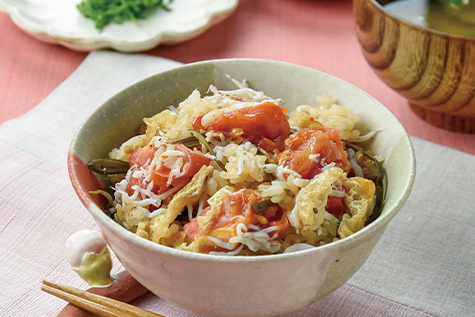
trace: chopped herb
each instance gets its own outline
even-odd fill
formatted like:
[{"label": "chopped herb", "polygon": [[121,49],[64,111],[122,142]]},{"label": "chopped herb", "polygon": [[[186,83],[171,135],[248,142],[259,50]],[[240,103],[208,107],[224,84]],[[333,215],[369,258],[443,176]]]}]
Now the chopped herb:
[{"label": "chopped herb", "polygon": [[377,218],[378,218],[381,213],[385,200],[386,196],[387,182],[386,172],[384,168],[380,162],[369,152],[359,147],[349,143],[345,143],[345,146],[354,150],[360,151],[374,162],[375,165],[379,172],[377,177],[375,181],[376,191],[375,195],[376,197],[372,214],[367,221],[366,225],[372,222]]},{"label": "chopped herb", "polygon": [[265,200],[258,203],[254,204],[251,205],[252,209],[257,213],[261,212],[267,209],[276,205],[278,205],[270,200]]},{"label": "chopped herb", "polygon": [[113,204],[112,196],[107,192],[103,190],[97,190],[93,191],[90,191],[91,194],[100,194],[107,198],[108,201],[110,205],[114,205]]},{"label": "chopped herb", "polygon": [[460,5],[462,4],[467,5],[469,2],[469,0],[447,0],[448,3],[454,5]]},{"label": "chopped herb", "polygon": [[98,29],[101,33],[105,26],[112,22],[119,24],[127,20],[135,22],[140,19],[144,19],[158,9],[170,11],[169,4],[172,0],[92,0],[84,0],[77,5],[77,8],[82,15],[94,21],[96,29]]},{"label": "chopped herb", "polygon": [[192,133],[195,138],[202,144],[203,144],[212,155],[215,156],[215,154],[211,146],[203,135],[197,131],[193,129],[189,129],[188,131]]},{"label": "chopped herb", "polygon": [[91,191],[88,193],[93,194],[99,194],[103,196],[108,199],[108,204],[105,208],[104,212],[105,212],[107,216],[113,219],[116,213],[116,209],[115,209],[113,200],[111,195],[107,192],[103,190],[94,190],[96,191]]},{"label": "chopped herb", "polygon": [[98,158],[100,159],[95,159],[88,163],[89,169],[97,173],[104,175],[119,174],[126,174],[129,168],[129,163],[123,161],[112,159],[102,158]]},{"label": "chopped herb", "polygon": [[[213,150],[211,146],[203,135],[197,131],[193,129],[189,129],[188,131],[193,134],[193,136],[183,139],[174,142],[174,144],[182,144],[187,147],[195,147],[200,145],[203,144],[207,149],[212,156],[216,157],[216,155]],[[226,171],[225,165],[220,161],[216,159],[215,158],[215,162],[219,165],[219,167],[225,171]]]},{"label": "chopped herb", "polygon": [[190,148],[196,147],[201,145],[200,141],[199,141],[194,135],[187,138],[178,140],[173,143],[176,144],[182,144],[187,147]]}]

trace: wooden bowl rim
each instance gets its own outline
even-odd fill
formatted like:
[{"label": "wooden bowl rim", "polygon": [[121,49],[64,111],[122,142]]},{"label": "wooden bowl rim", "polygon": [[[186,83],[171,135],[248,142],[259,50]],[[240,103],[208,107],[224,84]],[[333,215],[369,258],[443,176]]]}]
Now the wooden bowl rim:
[{"label": "wooden bowl rim", "polygon": [[[388,11],[384,9],[384,6],[379,2],[382,0],[363,0],[368,1],[372,3],[380,12],[386,16],[399,22],[406,25],[406,26],[421,30],[435,35],[457,39],[473,43],[475,46],[475,38],[470,38],[452,34],[439,31],[425,27],[417,25],[409,21],[397,16],[392,14]],[[391,0],[386,3],[390,3],[399,0]]]}]

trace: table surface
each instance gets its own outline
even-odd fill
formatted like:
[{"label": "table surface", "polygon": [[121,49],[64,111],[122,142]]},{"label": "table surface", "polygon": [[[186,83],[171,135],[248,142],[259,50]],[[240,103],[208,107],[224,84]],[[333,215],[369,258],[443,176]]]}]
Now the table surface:
[{"label": "table surface", "polygon": [[[475,136],[446,131],[429,125],[412,112],[407,101],[389,88],[373,73],[363,56],[356,38],[351,0],[241,0],[233,14],[225,20],[194,39],[172,46],[160,46],[143,53],[162,57],[183,63],[222,58],[256,58],[283,61],[313,68],[338,77],[362,89],[377,99],[397,117],[410,135],[425,140],[467,153],[475,155]],[[0,28],[2,32],[0,43],[0,124],[19,117],[35,107],[67,79],[87,57],[88,53],[72,51],[63,47],[40,42],[18,28],[7,14],[0,13]],[[458,185],[464,173],[458,173],[461,166],[470,165],[470,171],[475,169],[473,157],[462,153],[457,165],[450,164],[455,151],[448,151],[447,157],[442,157],[446,165],[437,165],[438,172],[452,169],[450,176]],[[433,175],[441,183],[419,182],[435,191],[444,191],[443,176]],[[434,150],[416,140],[422,158],[432,157]],[[468,185],[458,189],[454,186],[452,196],[473,190],[472,180],[465,176]],[[411,206],[419,213],[425,207],[427,214],[431,213],[423,200],[414,199]],[[365,294],[365,304],[374,307],[388,307],[371,298],[372,291]],[[430,173],[434,168],[423,159],[418,166],[418,172]],[[346,286],[337,296],[344,297],[359,290]],[[415,224],[424,227],[425,217],[419,224],[414,221],[411,214],[406,226],[408,230]],[[437,201],[433,203],[445,208],[454,208],[449,200]],[[62,186],[70,186],[65,171],[60,171]],[[14,193],[1,185],[0,197],[8,198],[7,193]],[[16,206],[14,202],[3,198],[4,209]],[[421,259],[412,259],[415,265],[429,265],[434,262],[426,263]],[[458,226],[473,224],[473,218],[464,221],[459,219]],[[475,240],[468,234],[463,236],[469,247]],[[459,305],[464,305],[473,299],[469,288],[465,293],[468,300]],[[466,249],[462,254],[473,263],[473,257]],[[468,202],[457,209],[463,217]],[[324,311],[331,311],[333,303],[330,298],[327,306]],[[423,195],[426,189],[418,186],[416,194]],[[15,163],[16,159],[5,156],[3,161]],[[10,175],[5,168],[0,168],[0,175]],[[407,316],[424,316],[414,312],[407,312]],[[394,312],[404,313],[402,306],[398,306]],[[441,199],[447,194],[442,192],[434,198]],[[427,283],[435,281],[441,276],[434,276]],[[399,238],[403,239],[406,233],[402,230]],[[51,186],[56,186],[56,180],[51,179]],[[407,219],[401,216],[398,220],[402,223]],[[28,158],[29,165],[36,158]],[[378,316],[376,308],[371,316]],[[430,234],[427,243],[434,240]],[[420,254],[426,249],[421,245]],[[389,250],[385,257],[391,257]],[[7,146],[6,150],[16,151]],[[461,196],[457,201],[465,201]],[[453,236],[447,233],[447,239]],[[420,284],[426,288],[433,287]],[[465,288],[474,287],[467,284]],[[470,278],[475,280],[474,273]],[[447,247],[447,255],[451,248]],[[28,205],[24,208],[34,208]]]},{"label": "table surface", "polygon": [[[310,67],[339,77],[362,89],[383,103],[399,119],[410,135],[414,136],[469,153],[475,154],[475,136],[445,131],[427,124],[412,112],[406,100],[390,89],[375,75],[364,60],[355,35],[352,2],[348,0],[319,1],[311,0],[276,0],[272,1],[258,0],[242,0],[234,13],[227,19],[196,38],[174,46],[161,46],[144,53],[172,59],[176,61],[186,63],[219,58],[258,58],[284,61]],[[71,51],[61,46],[50,45],[36,40],[18,28],[7,15],[2,13],[0,17],[0,28],[2,29],[0,69],[0,123],[20,116],[34,107],[71,74],[86,57],[87,53]]]}]

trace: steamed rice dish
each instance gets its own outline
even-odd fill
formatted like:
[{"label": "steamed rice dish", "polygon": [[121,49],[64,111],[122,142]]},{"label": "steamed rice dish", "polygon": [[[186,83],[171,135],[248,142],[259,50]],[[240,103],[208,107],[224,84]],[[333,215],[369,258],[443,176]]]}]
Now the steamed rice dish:
[{"label": "steamed rice dish", "polygon": [[281,99],[276,100],[237,82],[239,88],[232,91],[221,91],[212,85],[207,95],[203,97],[197,89],[176,108],[172,107],[144,120],[146,129],[140,134],[109,153],[110,159],[128,162],[129,168],[124,178],[114,185],[112,217],[120,224],[137,235],[163,245],[186,251],[225,255],[259,255],[281,253],[303,244],[317,246],[347,237],[362,229],[373,211],[376,199],[375,179],[378,175],[373,161],[359,151],[345,146],[350,142],[366,141],[370,136],[361,136],[355,125],[358,118],[349,108],[337,105],[332,96],[317,97],[316,106],[301,105],[291,114]]}]

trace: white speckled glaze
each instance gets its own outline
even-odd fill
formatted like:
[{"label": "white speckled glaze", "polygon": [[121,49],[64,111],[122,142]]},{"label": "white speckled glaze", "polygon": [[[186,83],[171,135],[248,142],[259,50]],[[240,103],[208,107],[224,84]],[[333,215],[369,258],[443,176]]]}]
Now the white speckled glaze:
[{"label": "white speckled glaze", "polygon": [[[92,114],[80,128],[72,143],[68,162],[72,183],[82,201],[96,220],[110,246],[125,267],[138,281],[162,298],[188,310],[214,316],[272,316],[295,310],[321,299],[341,286],[363,265],[383,233],[388,223],[403,206],[411,191],[415,175],[415,157],[409,137],[397,119],[381,104],[369,95],[344,81],[312,69],[285,63],[262,60],[232,59],[195,63],[155,75],[128,88],[113,97]],[[83,179],[78,166],[94,158],[106,155],[111,148],[119,145],[133,134],[143,118],[182,100],[198,87],[204,93],[211,83],[222,89],[229,89],[233,87],[225,74],[239,80],[247,79],[252,88],[264,91],[267,95],[285,100],[285,105],[291,109],[301,104],[315,104],[317,95],[331,95],[336,97],[338,103],[352,108],[360,117],[361,124],[371,130],[380,130],[369,147],[376,153],[384,155],[389,182],[386,203],[380,217],[364,229],[349,237],[324,246],[285,254],[249,257],[237,257],[215,256],[185,252],[162,246],[134,235],[106,216],[88,193],[90,187]]]},{"label": "white speckled glaze", "polygon": [[94,26],[94,22],[81,15],[75,6],[82,0],[0,0],[0,9],[9,14],[16,25],[34,37],[42,41],[53,44],[59,44],[76,51],[89,51],[109,48],[124,52],[137,52],[151,49],[160,44],[172,44],[184,41],[197,36],[213,25],[223,20],[237,7],[238,0],[175,0],[169,5],[171,12],[160,10],[143,20],[137,22],[127,21],[121,24],[112,23],[107,25],[101,33]]}]

